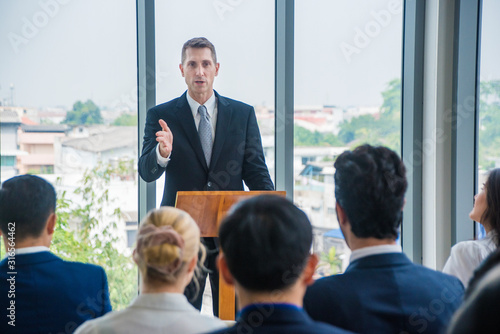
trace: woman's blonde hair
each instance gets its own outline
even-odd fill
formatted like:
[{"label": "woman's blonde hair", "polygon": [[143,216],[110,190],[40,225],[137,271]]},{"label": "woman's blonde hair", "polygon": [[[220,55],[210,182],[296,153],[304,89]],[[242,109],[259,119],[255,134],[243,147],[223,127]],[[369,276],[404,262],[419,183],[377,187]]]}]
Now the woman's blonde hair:
[{"label": "woman's blonde hair", "polygon": [[152,280],[173,283],[183,274],[187,271],[187,265],[201,250],[202,256],[198,263],[203,263],[205,256],[205,249],[200,242],[200,231],[196,223],[189,214],[181,210],[171,207],[162,207],[162,208],[151,210],[145,218],[141,222],[137,236],[136,247],[134,251],[134,259],[138,266],[145,280]]}]

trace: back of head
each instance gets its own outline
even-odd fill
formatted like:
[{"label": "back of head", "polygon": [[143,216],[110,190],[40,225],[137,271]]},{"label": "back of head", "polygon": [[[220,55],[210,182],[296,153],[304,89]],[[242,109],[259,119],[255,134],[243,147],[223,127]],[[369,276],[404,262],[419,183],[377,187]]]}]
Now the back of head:
[{"label": "back of head", "polygon": [[486,273],[484,277],[480,279],[477,285],[460,309],[455,313],[448,329],[448,333],[455,334],[482,333],[480,334],[498,333],[500,326],[500,319],[498,316],[500,309],[499,303],[500,297],[500,266],[498,265]]},{"label": "back of head", "polygon": [[0,228],[3,234],[7,234],[9,222],[15,223],[15,238],[19,241],[29,237],[36,238],[40,236],[50,215],[55,212],[56,206],[56,193],[54,187],[42,178],[32,175],[20,175],[12,178],[4,182],[0,190]]},{"label": "back of head", "polygon": [[488,178],[486,182],[486,187],[487,207],[481,218],[481,222],[487,222],[497,234],[496,239],[497,246],[499,246],[500,224],[500,168],[496,168],[489,173]]},{"label": "back of head", "polygon": [[392,238],[396,240],[401,221],[404,202],[404,195],[407,188],[406,172],[404,164],[395,152],[385,147],[375,147],[368,145],[362,145],[353,150],[342,153],[335,161],[335,194],[336,200],[345,211],[354,235],[359,238],[365,238],[372,237],[380,239]]},{"label": "back of head", "polygon": [[219,231],[220,244],[227,262],[228,267],[235,280],[245,289],[256,292],[270,292],[276,289],[284,289],[294,284],[302,272],[307,262],[312,242],[312,226],[304,213],[285,198],[269,195],[262,195],[237,204],[233,210],[222,222]]},{"label": "back of head", "polygon": [[136,248],[134,252],[134,259],[145,279],[170,283],[174,282],[187,271],[187,263],[197,255],[200,248],[200,231],[197,225],[190,215],[183,211],[172,207],[162,207],[162,208],[150,211],[141,223],[137,236],[137,241]]}]

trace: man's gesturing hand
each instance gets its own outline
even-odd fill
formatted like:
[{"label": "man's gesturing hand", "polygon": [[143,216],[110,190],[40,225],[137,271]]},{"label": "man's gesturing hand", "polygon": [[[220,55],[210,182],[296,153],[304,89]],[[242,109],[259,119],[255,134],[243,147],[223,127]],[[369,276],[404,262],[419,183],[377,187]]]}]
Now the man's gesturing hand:
[{"label": "man's gesturing hand", "polygon": [[165,158],[169,157],[172,150],[173,136],[173,135],[169,128],[164,120],[160,119],[159,123],[162,129],[161,131],[156,132],[156,140],[159,144],[159,151],[161,156]]}]

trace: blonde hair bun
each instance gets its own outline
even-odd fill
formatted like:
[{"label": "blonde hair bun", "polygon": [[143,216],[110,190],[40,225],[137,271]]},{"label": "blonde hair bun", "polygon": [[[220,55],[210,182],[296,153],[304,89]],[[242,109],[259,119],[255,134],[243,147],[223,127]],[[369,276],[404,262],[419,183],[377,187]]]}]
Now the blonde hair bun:
[{"label": "blonde hair bun", "polygon": [[184,239],[169,225],[157,226],[148,223],[140,228],[137,239],[136,254],[138,262],[143,262],[146,266],[154,269],[163,274],[170,274],[176,271],[181,266],[184,246]]}]

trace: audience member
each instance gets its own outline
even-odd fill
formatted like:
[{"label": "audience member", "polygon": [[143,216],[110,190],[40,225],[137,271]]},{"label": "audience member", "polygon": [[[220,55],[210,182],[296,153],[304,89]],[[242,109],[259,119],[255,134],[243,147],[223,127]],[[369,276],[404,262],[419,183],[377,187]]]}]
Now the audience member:
[{"label": "audience member", "polygon": [[466,293],[465,301],[461,308],[454,315],[448,330],[448,334],[465,334],[474,333],[489,334],[498,333],[500,328],[500,319],[498,316],[500,313],[500,307],[498,302],[500,298],[500,251],[498,249],[486,259],[474,273],[473,277],[470,281]]},{"label": "audience member", "polygon": [[102,268],[95,265],[64,261],[49,251],[56,224],[56,193],[52,185],[40,177],[29,175],[22,175],[10,179],[4,182],[0,191],[0,228],[8,255],[0,263],[0,307],[2,314],[0,325],[0,333],[71,333],[84,321],[101,316],[111,310],[106,274]]},{"label": "audience member", "polygon": [[[141,274],[140,294],[129,307],[121,311],[110,313],[104,317],[87,322],[77,329],[76,334],[91,333],[181,333],[185,334],[205,332],[225,327],[224,323],[219,319],[201,315],[188,301],[183,292],[193,277],[198,261],[198,256],[200,249],[200,230],[192,218],[184,211],[171,207],[163,207],[156,210],[152,210],[142,221],[138,232],[136,246],[133,254],[133,258],[139,269]],[[205,256],[204,248],[201,248],[203,255],[201,260],[202,264]]]},{"label": "audience member", "polygon": [[285,333],[289,334],[298,333],[347,333],[347,332],[329,325],[315,322],[302,310],[302,299],[307,286],[313,282],[312,277],[318,260],[316,255],[309,254],[312,242],[312,227],[305,214],[285,198],[269,195],[257,196],[237,205],[229,216],[224,219],[219,230],[221,252],[218,261],[220,273],[226,282],[235,286],[240,311],[235,326],[221,330],[215,333]]},{"label": "audience member", "polygon": [[451,254],[444,267],[443,272],[458,277],[466,288],[474,271],[488,255],[494,251],[499,245],[500,223],[500,167],[491,171],[486,182],[479,193],[474,196],[474,206],[468,217],[482,224],[487,234],[485,238],[478,240],[473,240],[460,242],[452,247]]},{"label": "audience member", "polygon": [[464,300],[467,300],[476,288],[478,284],[481,280],[486,274],[488,272],[496,266],[500,264],[500,248],[498,248],[486,258],[474,272],[472,277],[469,282],[468,286],[465,292]]},{"label": "audience member", "polygon": [[352,251],[349,265],[344,274],[336,275],[320,279],[307,290],[304,300],[304,308],[313,319],[330,323],[339,327],[359,333],[439,333],[445,330],[453,313],[460,305],[463,294],[463,286],[457,278],[414,264],[402,252],[401,248],[396,242],[402,218],[402,211],[407,184],[405,166],[396,153],[384,147],[373,147],[369,145],[363,145],[354,150],[342,153],[335,162],[335,191],[337,218],[347,244]]}]

